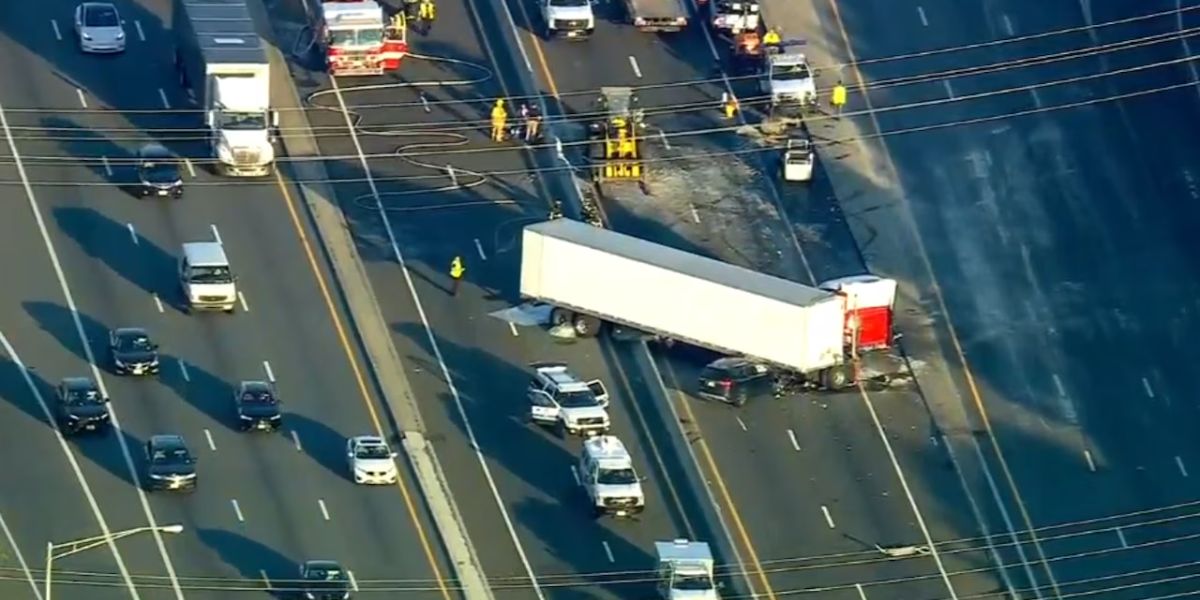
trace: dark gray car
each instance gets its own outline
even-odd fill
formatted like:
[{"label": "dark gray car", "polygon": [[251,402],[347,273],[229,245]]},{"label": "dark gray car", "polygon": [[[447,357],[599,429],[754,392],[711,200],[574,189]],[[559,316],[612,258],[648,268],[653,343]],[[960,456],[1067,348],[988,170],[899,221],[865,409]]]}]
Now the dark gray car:
[{"label": "dark gray car", "polygon": [[57,389],[57,418],[59,426],[64,435],[72,435],[85,432],[98,432],[105,431],[110,427],[111,421],[107,398],[103,397],[96,383],[87,377],[69,377],[62,380]]},{"label": "dark gray car", "polygon": [[159,144],[149,144],[140,148],[138,156],[138,195],[142,197],[151,196],[171,197],[177,199],[183,196],[183,182],[178,160],[166,148]]},{"label": "dark gray car", "polygon": [[302,587],[299,596],[311,600],[347,600],[351,599],[352,584],[349,578],[349,574],[338,562],[327,560],[310,560],[300,565],[300,583]]},{"label": "dark gray car", "polygon": [[158,344],[153,341],[144,329],[133,327],[126,327],[112,330],[109,337],[109,347],[114,372],[119,375],[139,375],[158,374],[160,369],[158,349]]},{"label": "dark gray car", "polygon": [[196,460],[190,452],[182,436],[170,434],[153,435],[145,446],[147,478],[146,485],[151,490],[171,490],[194,491],[197,482]]},{"label": "dark gray car", "polygon": [[235,390],[234,397],[240,429],[244,431],[276,431],[282,424],[281,402],[272,384],[264,381],[242,381]]}]

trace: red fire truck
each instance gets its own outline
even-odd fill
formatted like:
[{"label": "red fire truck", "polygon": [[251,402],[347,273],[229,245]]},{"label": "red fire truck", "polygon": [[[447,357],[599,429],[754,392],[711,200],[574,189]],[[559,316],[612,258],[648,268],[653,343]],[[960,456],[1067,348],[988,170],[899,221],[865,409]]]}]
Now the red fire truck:
[{"label": "red fire truck", "polygon": [[389,22],[381,5],[373,0],[329,0],[321,4],[321,12],[318,30],[325,54],[328,71],[335,76],[379,75],[398,68],[402,58],[408,53],[405,28],[402,22]]}]

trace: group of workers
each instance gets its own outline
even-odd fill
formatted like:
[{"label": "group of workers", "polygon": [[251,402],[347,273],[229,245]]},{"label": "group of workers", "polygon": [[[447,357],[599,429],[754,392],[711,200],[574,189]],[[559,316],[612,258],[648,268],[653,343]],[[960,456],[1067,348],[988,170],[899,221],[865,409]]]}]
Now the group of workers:
[{"label": "group of workers", "polygon": [[503,99],[497,99],[491,111],[491,140],[497,142],[502,142],[511,137],[515,138],[519,137],[528,143],[536,142],[540,139],[541,131],[541,115],[536,105],[528,103],[522,103],[519,114],[522,123],[510,131],[508,127],[508,113]]},{"label": "group of workers", "polygon": [[425,35],[429,33],[436,18],[437,9],[433,0],[405,0],[404,9],[394,14],[391,19],[390,28],[399,31],[404,29],[409,21],[415,21],[421,34]]}]

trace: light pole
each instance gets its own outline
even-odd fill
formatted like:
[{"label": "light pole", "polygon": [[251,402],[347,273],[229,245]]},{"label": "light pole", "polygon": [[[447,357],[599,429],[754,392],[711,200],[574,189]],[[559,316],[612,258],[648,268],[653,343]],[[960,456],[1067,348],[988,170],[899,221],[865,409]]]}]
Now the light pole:
[{"label": "light pole", "polygon": [[181,533],[184,529],[183,525],[176,524],[161,526],[144,526],[116,532],[110,534],[95,536],[59,543],[48,542],[46,547],[44,581],[44,600],[51,600],[52,566],[53,561],[113,542],[126,537],[141,533],[154,531],[175,534]]}]

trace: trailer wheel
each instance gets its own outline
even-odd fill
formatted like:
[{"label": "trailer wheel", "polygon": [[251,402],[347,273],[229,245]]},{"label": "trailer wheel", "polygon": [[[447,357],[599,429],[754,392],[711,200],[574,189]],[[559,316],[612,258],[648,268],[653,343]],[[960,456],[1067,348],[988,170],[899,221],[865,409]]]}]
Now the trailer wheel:
[{"label": "trailer wheel", "polygon": [[589,315],[581,314],[577,314],[574,319],[574,327],[577,334],[581,337],[594,337],[598,335],[603,322],[599,318]]},{"label": "trailer wheel", "polygon": [[552,309],[550,316],[550,325],[553,327],[564,325],[572,322],[575,316],[571,310],[557,307]]},{"label": "trailer wheel", "polygon": [[838,365],[840,366],[831,367],[822,371],[820,375],[821,386],[828,390],[839,390],[847,387],[850,383],[850,376],[848,370],[850,367],[846,365]]}]

